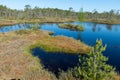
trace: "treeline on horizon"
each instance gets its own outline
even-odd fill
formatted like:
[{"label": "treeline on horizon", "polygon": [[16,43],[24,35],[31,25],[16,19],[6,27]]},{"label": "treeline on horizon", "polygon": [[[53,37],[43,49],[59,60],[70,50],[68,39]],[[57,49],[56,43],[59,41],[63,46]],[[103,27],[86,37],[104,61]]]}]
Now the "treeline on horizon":
[{"label": "treeline on horizon", "polygon": [[[25,5],[25,6],[24,10],[21,10],[11,9],[5,6],[1,5],[0,6],[0,18],[9,19],[40,19],[49,17],[52,18],[71,18],[75,20],[77,20],[79,12],[75,12],[71,6],[68,10],[64,10],[56,8],[40,8],[36,6],[37,7],[31,8],[31,6],[29,5]],[[120,17],[119,10],[110,10],[109,12],[105,12],[105,11],[101,13],[100,13],[96,10],[95,9],[91,12],[83,12],[85,15],[85,20],[87,21],[91,20],[89,21],[106,21],[113,22],[118,21],[116,22],[120,21]]]}]

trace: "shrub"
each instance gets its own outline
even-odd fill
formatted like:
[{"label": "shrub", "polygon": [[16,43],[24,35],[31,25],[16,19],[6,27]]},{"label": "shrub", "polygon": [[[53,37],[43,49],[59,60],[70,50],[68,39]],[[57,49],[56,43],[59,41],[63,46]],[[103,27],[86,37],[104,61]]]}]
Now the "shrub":
[{"label": "shrub", "polygon": [[59,76],[59,80],[81,80],[81,79],[74,77],[72,73],[72,69],[69,69],[67,72],[61,71]]},{"label": "shrub", "polygon": [[83,12],[83,8],[81,8],[78,14],[78,19],[81,23],[82,22],[85,20],[85,13]]},{"label": "shrub", "polygon": [[68,29],[75,31],[73,30],[78,31],[84,31],[85,30],[83,26],[81,25],[69,24],[65,24],[67,23],[63,24],[59,24],[60,29],[61,28]]},{"label": "shrub", "polygon": [[76,25],[75,27],[77,31],[84,31],[86,29],[81,25]]},{"label": "shrub", "polygon": [[40,27],[41,26],[37,23],[34,24],[33,23],[31,27],[30,25],[30,29],[33,30],[38,30]]}]

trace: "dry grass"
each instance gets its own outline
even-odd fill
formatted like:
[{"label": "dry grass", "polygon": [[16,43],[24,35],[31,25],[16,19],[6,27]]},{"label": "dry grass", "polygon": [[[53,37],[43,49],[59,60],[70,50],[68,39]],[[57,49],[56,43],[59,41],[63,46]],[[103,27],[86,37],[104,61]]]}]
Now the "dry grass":
[{"label": "dry grass", "polygon": [[0,19],[0,26],[5,26],[17,24],[16,20],[12,20],[4,19]]},{"label": "dry grass", "polygon": [[0,27],[3,26],[7,26],[16,24],[21,23],[37,23],[35,22],[40,23],[55,23],[68,22],[74,21],[77,19],[69,18],[63,18],[53,17],[55,18],[51,17],[43,17],[45,18],[33,19],[27,19],[21,20],[23,19],[16,19],[18,20],[14,19],[1,19],[0,17]]},{"label": "dry grass", "polygon": [[120,75],[118,75],[113,78],[115,80],[120,80]]},{"label": "dry grass", "polygon": [[[35,32],[30,32],[29,34],[23,35],[17,35],[15,34],[17,33],[13,32],[2,34],[0,34],[0,79],[5,80],[3,79],[8,80],[13,79],[30,80],[56,80],[55,76],[52,74],[50,74],[46,69],[45,71],[40,63],[39,65],[39,60],[36,60],[39,58],[34,57],[30,54],[28,53],[24,50],[26,46],[27,46],[33,42],[38,38],[42,38],[41,39],[49,35],[47,34],[49,33],[42,31],[37,31]],[[6,38],[6,41],[3,41],[2,38]]]},{"label": "dry grass", "polygon": [[[36,19],[24,20],[24,22],[29,23],[37,23],[35,22],[42,23],[56,23],[67,22],[76,21],[76,19],[70,18],[65,18],[53,17],[55,18],[51,17],[44,17],[42,18]],[[22,22],[23,22],[23,21],[22,20]]]},{"label": "dry grass", "polygon": [[86,22],[91,22],[103,24],[112,24],[110,25],[115,24],[120,24],[120,21],[116,20],[110,21],[111,20],[100,19],[98,20],[86,19]]}]

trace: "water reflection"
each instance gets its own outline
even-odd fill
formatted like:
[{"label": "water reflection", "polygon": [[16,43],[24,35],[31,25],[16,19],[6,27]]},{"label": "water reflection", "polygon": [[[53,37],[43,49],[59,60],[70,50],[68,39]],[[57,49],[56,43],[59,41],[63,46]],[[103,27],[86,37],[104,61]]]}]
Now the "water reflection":
[{"label": "water reflection", "polygon": [[79,30],[77,37],[78,35],[77,40],[78,40],[82,41],[82,36],[80,31]]},{"label": "water reflection", "polygon": [[107,30],[112,31],[112,25],[107,24],[106,26]]},{"label": "water reflection", "polygon": [[4,33],[3,27],[0,27],[0,32]]},{"label": "water reflection", "polygon": [[34,25],[32,24],[19,24],[15,25],[9,26],[0,27],[0,32],[4,33],[7,32],[20,30],[26,30],[30,29],[31,25]]},{"label": "water reflection", "polygon": [[94,33],[96,31],[96,27],[97,25],[98,24],[94,23],[92,30]]},{"label": "water reflection", "polygon": [[[112,31],[112,30],[114,26],[112,25],[107,24],[105,25],[106,24],[101,24],[93,23],[92,30],[94,32],[98,31],[99,32],[103,29],[101,28],[105,28],[100,26],[102,25],[105,26],[108,31]],[[117,30],[117,29],[116,28],[116,30]]]}]

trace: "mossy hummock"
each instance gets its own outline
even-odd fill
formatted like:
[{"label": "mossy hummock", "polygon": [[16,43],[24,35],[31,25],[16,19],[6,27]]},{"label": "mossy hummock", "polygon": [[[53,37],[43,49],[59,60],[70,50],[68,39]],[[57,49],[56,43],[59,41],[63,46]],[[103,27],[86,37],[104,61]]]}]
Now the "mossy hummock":
[{"label": "mossy hummock", "polygon": [[78,25],[72,24],[62,23],[64,24],[59,24],[60,29],[61,28],[68,29],[75,31],[84,31],[85,29],[82,25]]}]

